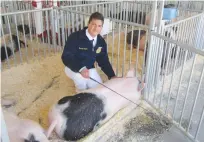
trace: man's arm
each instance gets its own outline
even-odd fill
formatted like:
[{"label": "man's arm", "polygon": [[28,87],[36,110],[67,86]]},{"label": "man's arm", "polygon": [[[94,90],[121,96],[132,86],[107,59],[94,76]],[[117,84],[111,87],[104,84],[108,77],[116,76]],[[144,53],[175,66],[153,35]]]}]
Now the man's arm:
[{"label": "man's arm", "polygon": [[104,46],[102,48],[100,53],[99,54],[98,56],[97,54],[96,60],[98,64],[101,68],[103,72],[107,75],[110,80],[111,78],[116,76],[110,63],[107,52],[107,45],[104,40]]},{"label": "man's arm", "polygon": [[80,60],[76,57],[77,51],[77,35],[75,34],[73,34],[69,36],[66,42],[61,58],[65,66],[69,67],[72,71],[77,72],[84,67],[85,67]]}]

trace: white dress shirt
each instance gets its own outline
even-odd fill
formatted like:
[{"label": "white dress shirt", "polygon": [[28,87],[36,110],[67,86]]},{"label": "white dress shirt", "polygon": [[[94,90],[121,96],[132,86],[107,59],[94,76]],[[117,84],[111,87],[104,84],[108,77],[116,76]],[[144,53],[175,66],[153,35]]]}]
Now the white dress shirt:
[{"label": "white dress shirt", "polygon": [[94,38],[93,46],[95,46],[97,41],[97,36],[93,38],[89,33],[87,28],[86,30],[86,36],[87,36],[89,40],[93,40]]},{"label": "white dress shirt", "polygon": [[[93,40],[94,40],[93,43],[94,48],[95,47],[97,40],[97,36],[96,36],[93,38],[89,33],[87,28],[86,30],[86,35],[90,41]],[[87,67],[83,67],[78,71],[80,72],[85,68]]]}]

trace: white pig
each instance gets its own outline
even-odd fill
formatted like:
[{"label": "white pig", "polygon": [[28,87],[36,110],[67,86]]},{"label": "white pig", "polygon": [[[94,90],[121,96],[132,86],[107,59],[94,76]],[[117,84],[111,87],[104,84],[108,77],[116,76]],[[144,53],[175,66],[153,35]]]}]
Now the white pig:
[{"label": "white pig", "polygon": [[[109,120],[112,116],[120,110],[125,107],[132,101],[137,104],[141,95],[140,91],[144,88],[143,87],[137,88],[141,85],[136,77],[133,76],[134,71],[129,71],[127,77],[123,78],[117,78],[107,81],[104,85],[115,91],[113,91],[101,85],[98,86],[98,87],[86,90],[73,96],[67,96],[60,99],[57,104],[53,105],[50,110],[48,115],[50,126],[47,132],[47,137],[49,137],[53,129],[61,139],[70,140],[74,141],[82,138],[87,135],[92,131],[96,130],[97,127],[103,124]],[[126,99],[117,94],[118,93],[127,98],[130,99],[128,100]]]},{"label": "white pig", "polygon": [[[45,132],[41,126],[36,122],[28,119],[21,119],[16,115],[14,113],[3,110],[0,112],[4,114],[3,115],[5,121],[6,127],[8,134],[10,142],[49,142],[47,136],[46,138]],[[9,102],[9,100],[4,101],[3,99],[2,104],[3,107],[6,103],[7,106]],[[14,101],[10,101],[11,103]]]}]

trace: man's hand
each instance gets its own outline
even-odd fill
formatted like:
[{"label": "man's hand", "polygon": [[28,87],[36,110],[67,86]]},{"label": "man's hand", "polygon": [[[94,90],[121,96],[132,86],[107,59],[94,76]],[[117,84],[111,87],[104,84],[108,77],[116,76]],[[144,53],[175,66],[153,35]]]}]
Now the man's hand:
[{"label": "man's hand", "polygon": [[79,73],[85,78],[89,78],[89,70],[86,68],[85,68]]}]

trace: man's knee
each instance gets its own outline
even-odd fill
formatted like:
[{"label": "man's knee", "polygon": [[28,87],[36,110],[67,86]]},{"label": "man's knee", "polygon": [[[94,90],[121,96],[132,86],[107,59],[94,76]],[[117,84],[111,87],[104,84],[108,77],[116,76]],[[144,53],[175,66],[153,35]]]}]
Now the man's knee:
[{"label": "man's knee", "polygon": [[96,80],[97,82],[102,83],[102,80],[96,69],[91,69],[90,72],[90,77]]},{"label": "man's knee", "polygon": [[75,86],[77,90],[82,90],[80,91],[85,90],[87,89],[87,85],[86,82],[77,82],[73,81],[75,82]]},{"label": "man's knee", "polygon": [[100,84],[101,82],[102,84],[102,80],[100,76],[96,70],[97,69],[91,69],[90,72],[90,77],[94,79],[95,80],[89,79],[88,83],[88,87],[90,88],[94,88]]},{"label": "man's knee", "polygon": [[86,81],[87,83],[86,79],[85,79],[78,73],[73,72],[72,70],[67,67],[65,67],[65,73],[69,78],[73,80],[74,83],[77,90],[83,90],[87,89],[87,84]]},{"label": "man's knee", "polygon": [[73,79],[74,74],[73,73],[68,67],[65,67],[64,71],[65,71],[66,76],[72,79]]}]

